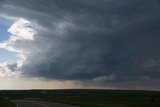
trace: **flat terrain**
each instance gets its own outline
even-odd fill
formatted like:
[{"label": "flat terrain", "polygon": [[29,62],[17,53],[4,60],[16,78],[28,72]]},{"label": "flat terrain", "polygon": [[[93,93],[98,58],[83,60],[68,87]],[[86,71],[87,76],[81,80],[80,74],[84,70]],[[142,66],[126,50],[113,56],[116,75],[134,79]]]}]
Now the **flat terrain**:
[{"label": "flat terrain", "polygon": [[0,96],[0,107],[16,107],[16,105],[12,102],[4,97]]},{"label": "flat terrain", "polygon": [[67,104],[53,103],[41,101],[37,101],[25,100],[13,100],[14,103],[16,103],[17,107],[76,107],[78,106],[67,105]]},{"label": "flat terrain", "polygon": [[[73,90],[16,90],[4,91],[0,91],[0,95],[3,96],[7,97],[11,100],[14,100],[15,103],[19,105],[19,107],[40,107],[49,106],[50,104],[54,107],[65,107],[67,106],[62,104],[65,104],[74,105],[82,107],[160,107],[160,92],[158,91],[148,91],[128,90],[85,90],[75,89],[77,90],[71,89]],[[40,100],[37,102],[33,102],[33,100]],[[39,101],[45,101],[44,103],[40,102]],[[24,100],[18,100],[20,99],[26,99]],[[48,102],[52,102],[52,104],[50,103],[46,103]],[[68,107],[72,107],[74,106],[70,106]],[[38,103],[39,105],[36,104]],[[58,102],[58,106],[57,104]]]}]

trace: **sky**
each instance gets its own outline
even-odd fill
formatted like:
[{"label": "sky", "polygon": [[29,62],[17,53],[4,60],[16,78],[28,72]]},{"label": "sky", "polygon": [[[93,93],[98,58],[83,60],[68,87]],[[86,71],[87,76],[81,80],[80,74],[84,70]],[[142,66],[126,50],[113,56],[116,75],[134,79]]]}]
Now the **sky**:
[{"label": "sky", "polygon": [[0,0],[0,78],[1,82],[0,89],[70,89],[74,88],[89,89],[120,89],[153,90],[160,90],[160,36],[160,0],[83,0]]},{"label": "sky", "polygon": [[5,19],[6,18],[0,17],[0,26],[1,24],[0,29],[0,35],[1,33],[0,41],[3,42],[3,40],[6,40],[10,34],[9,35],[9,31],[8,33],[7,31],[11,25],[11,22],[10,21]]},{"label": "sky", "polygon": [[[10,20],[5,19],[4,17],[0,17],[0,42],[2,42],[8,39],[10,35],[10,34],[7,30],[9,29],[12,24],[12,21]],[[0,49],[0,63],[6,62],[10,62],[18,60],[17,59],[16,54],[10,52],[5,50],[6,49]]]}]

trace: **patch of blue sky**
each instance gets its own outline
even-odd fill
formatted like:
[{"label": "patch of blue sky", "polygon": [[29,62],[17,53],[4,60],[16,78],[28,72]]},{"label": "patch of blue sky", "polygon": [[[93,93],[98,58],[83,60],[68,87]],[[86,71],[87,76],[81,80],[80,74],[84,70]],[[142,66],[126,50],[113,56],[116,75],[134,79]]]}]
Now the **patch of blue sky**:
[{"label": "patch of blue sky", "polygon": [[17,59],[17,54],[15,53],[13,53],[3,49],[0,49],[0,63],[9,62],[13,62],[17,60],[18,58]]},{"label": "patch of blue sky", "polygon": [[4,18],[5,17],[0,17],[0,42],[1,42],[8,39],[9,37],[9,35],[12,35],[8,32],[7,31],[10,27],[12,24],[13,23],[9,20]]},{"label": "patch of blue sky", "polygon": [[[8,39],[11,34],[8,32],[7,31],[10,27],[12,24],[13,23],[9,20],[4,18],[5,17],[0,17],[0,42],[2,42]],[[17,60],[17,56],[16,53],[13,53],[8,51],[4,49],[0,49],[0,63],[6,62],[10,62],[15,61]]]}]

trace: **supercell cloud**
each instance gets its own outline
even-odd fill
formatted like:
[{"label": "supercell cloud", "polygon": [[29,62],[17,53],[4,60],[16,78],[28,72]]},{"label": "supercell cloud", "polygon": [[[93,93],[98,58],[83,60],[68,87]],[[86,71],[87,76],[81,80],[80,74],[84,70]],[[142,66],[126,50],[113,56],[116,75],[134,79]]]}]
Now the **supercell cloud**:
[{"label": "supercell cloud", "polygon": [[[92,0],[0,0],[0,15],[14,21],[14,23],[8,30],[11,34],[10,38],[2,43],[0,43],[0,47],[16,53],[19,57],[19,60],[13,64],[7,65],[9,70],[3,72],[19,72],[23,77],[39,78],[43,78],[47,80],[53,80],[62,81],[68,80],[81,82],[87,86],[88,84],[106,87],[110,86],[118,88],[140,88],[140,89],[152,87],[154,89],[160,88],[159,82],[160,82],[160,27],[160,4],[159,0]],[[4,66],[0,66],[1,70]]]}]

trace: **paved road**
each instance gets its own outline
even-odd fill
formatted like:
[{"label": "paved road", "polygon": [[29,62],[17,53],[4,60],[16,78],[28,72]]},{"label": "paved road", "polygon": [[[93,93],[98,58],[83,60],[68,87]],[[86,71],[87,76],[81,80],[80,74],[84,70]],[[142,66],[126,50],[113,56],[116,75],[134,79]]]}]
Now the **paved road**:
[{"label": "paved road", "polygon": [[16,103],[17,107],[79,107],[77,106],[69,105],[57,103],[46,102],[42,101],[37,101],[23,100],[13,100],[14,103]]}]

